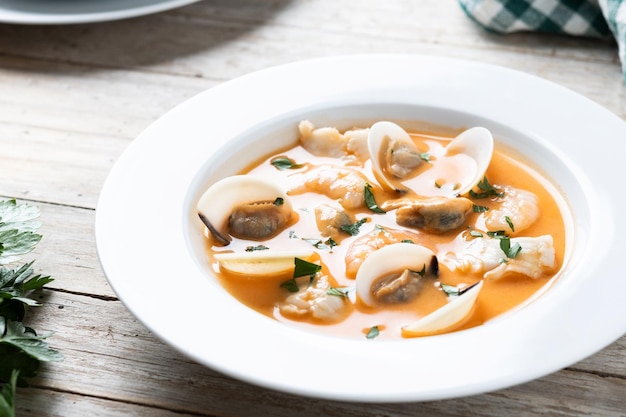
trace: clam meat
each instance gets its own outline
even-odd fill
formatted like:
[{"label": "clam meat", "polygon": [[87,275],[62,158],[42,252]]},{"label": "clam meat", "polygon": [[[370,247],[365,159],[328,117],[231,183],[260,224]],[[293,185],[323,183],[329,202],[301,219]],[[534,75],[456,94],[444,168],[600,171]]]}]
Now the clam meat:
[{"label": "clam meat", "polygon": [[380,206],[384,211],[396,210],[396,222],[402,226],[420,229],[430,233],[444,233],[458,228],[465,224],[467,217],[472,210],[473,203],[465,197],[458,197],[454,198],[439,196],[440,197],[416,198],[406,198],[387,201]]},{"label": "clam meat", "polygon": [[[482,180],[491,161],[494,148],[494,141],[490,131],[482,127],[473,127],[462,132],[444,147],[433,145],[429,152],[420,153],[419,149],[405,130],[392,122],[382,121],[372,125],[368,137],[368,144],[374,176],[385,190],[404,192],[410,191],[421,196],[445,196],[452,197],[466,194]],[[424,170],[420,167],[424,164],[428,165]]]},{"label": "clam meat", "polygon": [[222,179],[211,186],[201,197],[197,205],[198,215],[209,231],[218,242],[226,246],[232,241],[232,236],[243,239],[256,240],[263,240],[274,236],[284,229],[289,223],[293,215],[292,206],[286,193],[279,187],[271,182],[247,175],[237,175]]},{"label": "clam meat", "polygon": [[385,246],[371,253],[362,264],[356,275],[356,294],[364,304],[372,307],[383,304],[395,304],[410,301],[419,294],[425,276],[438,276],[438,263],[435,254],[429,249],[420,245],[409,243],[398,243]]}]

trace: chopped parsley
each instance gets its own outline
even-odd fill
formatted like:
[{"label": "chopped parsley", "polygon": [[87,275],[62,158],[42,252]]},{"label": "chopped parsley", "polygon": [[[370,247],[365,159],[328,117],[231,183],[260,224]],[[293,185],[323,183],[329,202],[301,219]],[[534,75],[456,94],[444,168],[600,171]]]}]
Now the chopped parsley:
[{"label": "chopped parsley", "polygon": [[506,236],[502,236],[504,237],[500,237],[500,247],[507,257],[507,258],[512,259],[516,257],[521,251],[521,246],[516,242],[512,244],[510,238]]},{"label": "chopped parsley", "polygon": [[440,288],[449,296],[459,296],[463,294],[471,289],[480,283],[480,281],[477,282],[471,285],[461,288],[459,288],[456,286],[449,285],[441,283]]},{"label": "chopped parsley", "polygon": [[294,258],[294,270],[293,275],[291,279],[283,282],[279,286],[286,289],[290,292],[294,292],[294,293],[299,291],[299,287],[296,281],[296,277],[297,278],[308,276],[310,285],[313,281],[316,274],[320,271],[322,267],[320,265],[303,260],[299,258]]},{"label": "chopped parsley", "polygon": [[379,326],[374,326],[370,328],[367,333],[366,336],[367,339],[372,339],[377,337],[380,333]]},{"label": "chopped parsley", "polygon": [[259,245],[255,246],[247,246],[245,249],[246,252],[260,251],[263,250],[269,250],[269,247],[268,247],[264,245]]},{"label": "chopped parsley", "polygon": [[371,189],[371,185],[367,183],[364,187],[364,200],[366,205],[372,212],[380,214],[384,214],[386,212],[385,211],[381,209],[378,205],[375,200],[375,197]]},{"label": "chopped parsley", "polygon": [[272,160],[271,163],[273,166],[280,170],[295,169],[301,168],[305,165],[294,163],[296,162],[291,159],[286,157],[279,157]]},{"label": "chopped parsley", "polygon": [[369,220],[365,217],[361,219],[352,224],[346,225],[341,225],[340,229],[345,232],[352,236],[354,236],[358,235],[360,227]]},{"label": "chopped parsley", "polygon": [[478,205],[474,204],[473,207],[473,212],[477,213],[481,213],[486,212],[490,209],[486,206]]},{"label": "chopped parsley", "polygon": [[330,287],[327,291],[327,295],[340,296],[338,297],[348,298],[348,294],[352,289],[353,291],[353,287]]},{"label": "chopped parsley", "polygon": [[278,197],[274,200],[273,204],[276,206],[280,206],[284,204],[284,199],[282,197]]},{"label": "chopped parsley", "polygon": [[335,239],[329,238],[325,241],[320,240],[322,239],[302,239],[305,241],[309,243],[315,247],[316,248],[322,250],[333,250],[331,249],[339,244],[334,240]]},{"label": "chopped parsley", "polygon": [[427,162],[430,162],[430,158],[431,158],[429,153],[425,152],[424,153],[420,153],[419,156],[421,159]]},{"label": "chopped parsley", "polygon": [[500,198],[504,196],[504,192],[502,192],[497,188],[490,184],[486,176],[477,184],[477,185],[481,192],[476,192],[472,190],[469,191],[470,196],[474,198],[482,199],[483,198],[487,198],[493,196]]},{"label": "chopped parsley", "polygon": [[509,216],[505,216],[505,220],[511,229],[512,232],[516,231],[515,230],[514,225],[512,221]]}]

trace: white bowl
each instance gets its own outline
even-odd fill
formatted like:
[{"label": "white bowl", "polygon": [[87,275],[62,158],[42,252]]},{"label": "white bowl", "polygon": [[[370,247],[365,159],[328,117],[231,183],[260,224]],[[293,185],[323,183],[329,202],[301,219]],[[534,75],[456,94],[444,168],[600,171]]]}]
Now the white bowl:
[{"label": "white bowl", "polygon": [[[132,313],[165,342],[203,364],[246,381],[287,392],[330,399],[385,402],[431,400],[475,394],[521,383],[563,368],[605,347],[626,332],[621,303],[626,284],[617,274],[626,244],[618,238],[626,229],[624,218],[617,215],[620,179],[615,170],[625,152],[626,122],[583,97],[546,81],[508,69],[459,60],[404,55],[346,56],[275,67],[227,82],[190,99],[162,117],[138,137],[118,161],[103,188],[96,214],[96,238],[102,266],[114,290]],[[333,125],[340,129],[381,120],[399,121],[409,129],[412,123],[429,123],[457,128],[481,125],[490,129],[497,140],[531,158],[558,187],[571,208],[566,267],[551,289],[524,308],[475,328],[446,335],[396,341],[342,339],[295,329],[258,314],[232,298],[218,283],[207,263],[201,227],[195,209],[198,198],[213,181],[234,174],[265,155],[296,141],[298,121],[309,118],[318,126]]]}]

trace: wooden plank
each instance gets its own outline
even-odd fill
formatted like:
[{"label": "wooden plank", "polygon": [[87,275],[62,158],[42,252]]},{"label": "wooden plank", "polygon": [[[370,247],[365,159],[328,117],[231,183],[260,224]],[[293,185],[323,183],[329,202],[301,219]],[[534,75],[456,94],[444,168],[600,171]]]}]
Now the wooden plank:
[{"label": "wooden plank", "polygon": [[[157,339],[130,315],[120,302],[44,290],[44,307],[30,310],[29,323],[36,330],[56,332],[48,341],[65,355],[64,361],[48,364],[33,382],[38,390],[56,392],[70,394],[61,401],[78,396],[113,400],[119,403],[193,415],[316,416],[328,415],[369,416],[441,415],[446,416],[501,416],[504,409],[508,415],[543,415],[552,416],[579,415],[610,416],[626,409],[626,398],[622,395],[626,386],[626,375],[602,376],[597,373],[564,370],[532,382],[496,392],[449,401],[439,401],[414,404],[374,404],[339,402],[307,398],[278,392],[240,382],[190,361]],[[110,413],[104,409],[102,415],[115,415],[122,405],[113,404]],[[69,407],[62,407],[65,416],[80,415]],[[28,408],[33,398],[18,406]]]},{"label": "wooden plank", "polygon": [[47,61],[0,56],[0,123],[44,128],[82,134],[87,137],[91,134],[133,138],[164,113],[186,99],[216,84],[206,79],[121,70],[104,71],[99,68]]}]

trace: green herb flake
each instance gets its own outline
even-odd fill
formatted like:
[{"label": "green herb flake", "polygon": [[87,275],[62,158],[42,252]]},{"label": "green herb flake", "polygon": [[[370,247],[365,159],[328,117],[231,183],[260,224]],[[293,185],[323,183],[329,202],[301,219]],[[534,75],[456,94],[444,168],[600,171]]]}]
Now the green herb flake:
[{"label": "green herb flake", "polygon": [[469,233],[471,237],[480,238],[478,237],[483,237],[483,234],[480,232],[476,230],[470,230]]},{"label": "green herb flake", "polygon": [[510,217],[509,216],[505,216],[505,220],[511,229],[512,232],[516,231],[515,230],[514,225]]},{"label": "green herb flake", "polygon": [[272,160],[271,163],[273,166],[280,170],[294,169],[298,169],[303,167],[305,165],[294,163],[296,162],[291,159],[286,157],[279,157]]},{"label": "green herb flake", "polygon": [[274,200],[273,204],[276,206],[280,206],[284,204],[284,199],[282,197],[278,197]]},{"label": "green herb flake", "polygon": [[504,196],[504,192],[499,191],[499,189],[490,184],[486,176],[477,184],[477,185],[481,192],[476,192],[472,190],[469,191],[470,196],[478,199],[487,198],[493,196],[501,198]]},{"label": "green herb flake", "polygon": [[381,209],[378,205],[375,200],[375,197],[371,189],[371,185],[367,183],[364,187],[364,200],[366,205],[372,212],[380,214],[384,214],[386,212],[385,211]]},{"label": "green herb flake", "polygon": [[431,161],[431,157],[429,153],[425,152],[424,153],[420,153],[419,156],[423,161],[429,162]]},{"label": "green herb flake", "polygon": [[295,293],[299,291],[299,287],[294,277],[292,279],[282,282],[280,285],[281,288],[284,288],[290,292]]},{"label": "green herb flake", "polygon": [[521,250],[519,243],[515,243],[511,246],[511,241],[509,237],[504,236],[500,238],[500,247],[505,254],[509,259],[514,259],[518,255]]},{"label": "green herb flake", "polygon": [[358,235],[360,227],[369,220],[366,217],[359,220],[352,224],[347,225],[343,225],[339,228],[343,231],[352,236],[354,236]]},{"label": "green herb flake", "polygon": [[370,328],[367,333],[366,336],[367,339],[373,339],[379,336],[380,333],[379,326],[374,326]]},{"label": "green herb flake", "polygon": [[264,245],[259,245],[255,246],[247,246],[245,249],[246,252],[260,251],[263,250],[269,250],[269,247],[268,247]]},{"label": "green herb flake", "polygon": [[478,205],[474,204],[473,207],[473,212],[478,213],[483,213],[488,211],[490,209],[486,206]]},{"label": "green herb flake", "polygon": [[455,296],[459,295],[459,291],[458,287],[441,283],[440,287],[444,293],[449,296]]},{"label": "green herb flake", "polygon": [[410,239],[404,239],[400,241],[402,242],[400,243],[405,243],[414,244],[415,242]]},{"label": "green herb flake", "polygon": [[291,239],[297,239],[299,238],[296,233],[295,231],[289,231],[288,236]]},{"label": "green herb flake", "polygon": [[299,258],[294,258],[294,264],[295,266],[293,274],[293,278],[296,278],[306,276],[313,276],[322,269],[321,265],[309,262]]},{"label": "green herb flake", "polygon": [[340,296],[338,297],[348,298],[348,293],[353,290],[353,287],[330,287],[327,291],[327,295]]}]

